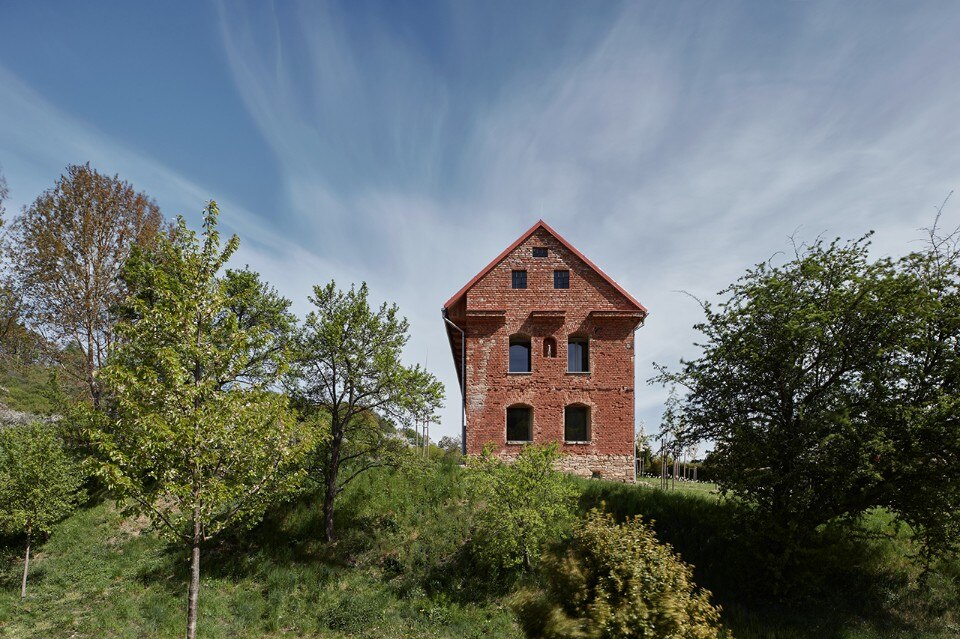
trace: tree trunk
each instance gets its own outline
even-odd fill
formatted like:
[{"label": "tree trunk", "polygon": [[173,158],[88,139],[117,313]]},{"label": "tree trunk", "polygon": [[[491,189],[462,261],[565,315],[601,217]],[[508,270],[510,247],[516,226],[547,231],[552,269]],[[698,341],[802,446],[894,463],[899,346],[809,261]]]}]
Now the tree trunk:
[{"label": "tree trunk", "polygon": [[195,639],[196,635],[198,600],[198,594],[200,583],[200,530],[199,513],[195,510],[194,517],[194,533],[192,545],[191,564],[191,576],[189,588],[188,601],[187,631],[186,635],[187,639]]},{"label": "tree trunk", "polygon": [[31,543],[31,530],[28,526],[27,535],[27,542],[26,547],[24,568],[22,577],[21,592],[21,599],[26,598],[26,590],[30,557]]},{"label": "tree trunk", "polygon": [[323,506],[323,512],[325,528],[325,539],[327,543],[331,543],[335,540],[334,527],[334,503],[338,492],[337,481],[339,469],[342,438],[342,429],[334,428],[332,437],[329,462],[325,475],[325,490]]}]

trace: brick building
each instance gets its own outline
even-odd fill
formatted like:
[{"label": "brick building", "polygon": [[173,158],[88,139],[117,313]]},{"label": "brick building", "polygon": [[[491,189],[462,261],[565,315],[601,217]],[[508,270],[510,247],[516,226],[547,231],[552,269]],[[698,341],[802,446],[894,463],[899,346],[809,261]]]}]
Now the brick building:
[{"label": "brick building", "polygon": [[443,315],[464,400],[464,453],[476,454],[489,444],[504,458],[517,454],[524,443],[561,442],[564,469],[582,476],[634,481],[634,332],[643,323],[648,310],[542,220],[527,231],[444,304]]}]

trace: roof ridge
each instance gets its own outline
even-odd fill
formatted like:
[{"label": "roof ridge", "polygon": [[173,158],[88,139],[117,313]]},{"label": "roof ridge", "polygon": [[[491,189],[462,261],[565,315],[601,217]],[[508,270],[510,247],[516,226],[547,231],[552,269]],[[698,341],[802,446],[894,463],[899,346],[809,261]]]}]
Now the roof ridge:
[{"label": "roof ridge", "polygon": [[537,230],[542,228],[549,233],[565,247],[582,260],[604,280],[620,293],[632,304],[645,314],[649,312],[644,306],[601,269],[584,255],[550,226],[541,218],[531,227],[496,257],[445,303],[443,308],[448,309],[458,302],[463,295],[507,256]]}]

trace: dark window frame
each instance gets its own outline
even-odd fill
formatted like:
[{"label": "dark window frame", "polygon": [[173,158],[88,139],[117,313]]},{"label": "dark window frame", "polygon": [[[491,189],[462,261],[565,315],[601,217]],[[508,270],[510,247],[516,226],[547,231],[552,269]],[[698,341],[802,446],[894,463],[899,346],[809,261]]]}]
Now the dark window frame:
[{"label": "dark window frame", "polygon": [[549,252],[546,247],[533,247],[532,252],[532,256],[535,258],[544,258],[548,257]]},{"label": "dark window frame", "polygon": [[558,269],[554,271],[554,289],[570,289],[570,271],[566,269]]},{"label": "dark window frame", "polygon": [[[568,339],[567,350],[568,366],[568,373],[581,374],[588,374],[592,370],[591,366],[590,341],[588,337],[582,336],[570,336]],[[578,356],[579,362],[579,367],[573,367],[574,350],[574,344],[581,348]]]},{"label": "dark window frame", "polygon": [[[508,374],[528,374],[532,373],[532,340],[524,335],[518,334],[510,337],[508,344]],[[513,350],[515,346],[520,347],[524,347],[526,351],[526,370],[514,370],[514,366],[515,358]]]},{"label": "dark window frame", "polygon": [[512,272],[511,288],[517,290],[527,289],[527,270],[523,269],[514,269]]},{"label": "dark window frame", "polygon": [[[592,426],[591,422],[592,412],[591,407],[584,404],[577,403],[564,406],[564,441],[570,443],[586,443],[592,441]],[[572,411],[578,413],[582,416],[583,423],[574,425],[570,424]],[[578,429],[582,428],[583,437],[571,437],[570,435],[579,435],[579,432],[572,433],[568,430],[574,427]]]},{"label": "dark window frame", "polygon": [[[505,439],[507,443],[528,443],[533,442],[533,425],[534,415],[533,407],[523,404],[507,406],[505,420]],[[520,412],[525,413],[526,429],[527,433],[525,438],[511,438],[511,434],[515,435],[520,434],[515,430],[521,425],[515,421],[511,425],[511,412],[517,420]],[[514,429],[514,433],[510,433],[512,425]]]}]

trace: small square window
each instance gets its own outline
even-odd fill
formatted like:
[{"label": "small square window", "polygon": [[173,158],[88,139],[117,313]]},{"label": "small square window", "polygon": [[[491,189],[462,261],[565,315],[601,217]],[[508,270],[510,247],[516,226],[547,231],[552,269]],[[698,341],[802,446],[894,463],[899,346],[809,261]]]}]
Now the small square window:
[{"label": "small square window", "polygon": [[527,289],[527,270],[512,270],[512,289]]},{"label": "small square window", "polygon": [[534,247],[532,250],[533,257],[539,258],[543,258],[548,256],[548,249],[544,247]]},{"label": "small square window", "polygon": [[569,289],[569,270],[554,270],[554,289]]}]

